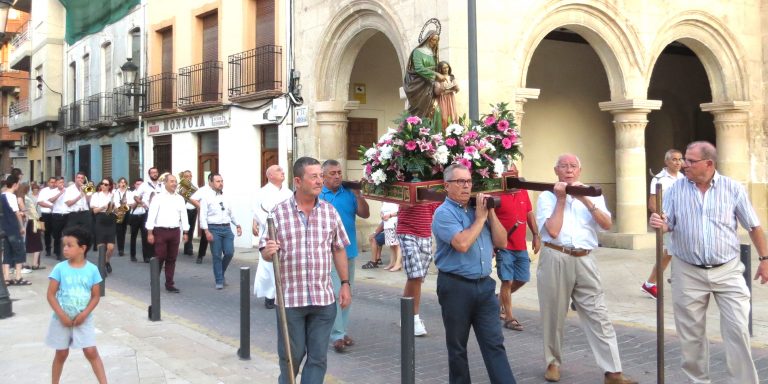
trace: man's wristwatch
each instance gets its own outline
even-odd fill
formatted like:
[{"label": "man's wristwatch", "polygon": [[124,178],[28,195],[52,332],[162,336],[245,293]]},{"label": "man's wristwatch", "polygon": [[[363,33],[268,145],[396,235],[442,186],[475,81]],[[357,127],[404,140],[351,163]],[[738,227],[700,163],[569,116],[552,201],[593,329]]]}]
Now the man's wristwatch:
[{"label": "man's wristwatch", "polygon": [[768,260],[768,256],[759,256],[758,259],[760,261]]},{"label": "man's wristwatch", "polygon": [[340,282],[341,285],[346,284],[351,286],[350,281],[348,280],[341,280],[341,284]]}]

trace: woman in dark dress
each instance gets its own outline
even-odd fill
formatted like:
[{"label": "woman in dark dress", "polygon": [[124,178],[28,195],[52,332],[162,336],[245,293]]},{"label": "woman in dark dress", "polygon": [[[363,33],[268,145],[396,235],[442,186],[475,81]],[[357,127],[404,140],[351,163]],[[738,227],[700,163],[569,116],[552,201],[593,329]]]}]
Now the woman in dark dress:
[{"label": "woman in dark dress", "polygon": [[116,218],[114,212],[115,206],[113,200],[113,180],[109,177],[102,179],[98,186],[98,191],[91,196],[90,205],[94,215],[94,245],[106,245],[106,269],[108,273],[112,273],[112,268],[110,262],[116,240]]},{"label": "woman in dark dress", "polygon": [[32,192],[24,194],[27,221],[25,237],[25,243],[27,256],[32,255],[32,260],[31,269],[35,270],[40,269],[46,268],[40,265],[40,254],[43,248],[42,243],[42,230],[44,230],[41,219],[41,216],[37,202],[40,189],[39,185],[32,181],[30,188]]}]

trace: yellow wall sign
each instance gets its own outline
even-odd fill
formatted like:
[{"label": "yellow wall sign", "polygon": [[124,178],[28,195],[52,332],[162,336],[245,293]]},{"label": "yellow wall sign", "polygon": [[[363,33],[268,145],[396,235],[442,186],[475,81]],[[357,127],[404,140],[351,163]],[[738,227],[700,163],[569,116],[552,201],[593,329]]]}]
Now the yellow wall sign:
[{"label": "yellow wall sign", "polygon": [[362,83],[355,83],[354,85],[353,96],[354,100],[358,101],[361,104],[366,104],[366,85]]}]

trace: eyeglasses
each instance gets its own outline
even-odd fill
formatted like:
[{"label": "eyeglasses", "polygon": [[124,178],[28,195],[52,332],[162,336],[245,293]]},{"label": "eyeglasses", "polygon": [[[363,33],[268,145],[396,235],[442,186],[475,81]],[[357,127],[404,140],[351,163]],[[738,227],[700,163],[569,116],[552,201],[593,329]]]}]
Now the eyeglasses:
[{"label": "eyeglasses", "polygon": [[102,186],[110,186],[110,184],[108,183],[101,183]]},{"label": "eyeglasses", "polygon": [[451,183],[455,183],[456,185],[467,186],[472,184],[473,183],[472,179],[451,179],[453,180],[448,180],[445,182]]},{"label": "eyeglasses", "polygon": [[225,211],[225,206],[224,208],[223,202],[220,201],[219,204],[221,208],[222,211]]},{"label": "eyeglasses", "polygon": [[704,159],[694,160],[686,158],[685,158],[683,159],[682,159],[685,164],[692,165],[697,163],[701,161],[707,160],[709,159]]},{"label": "eyeglasses", "polygon": [[579,166],[574,164],[559,164],[556,166],[560,169],[566,170],[567,169],[575,170],[579,168]]}]

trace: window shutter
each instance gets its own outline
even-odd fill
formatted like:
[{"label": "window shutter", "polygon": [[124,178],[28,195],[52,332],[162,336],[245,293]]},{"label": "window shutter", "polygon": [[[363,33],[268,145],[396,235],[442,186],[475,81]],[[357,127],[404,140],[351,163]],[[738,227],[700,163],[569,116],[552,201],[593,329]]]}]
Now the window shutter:
[{"label": "window shutter", "polygon": [[162,40],[162,65],[161,72],[173,72],[173,32],[171,28],[166,29],[161,32]]},{"label": "window shutter", "polygon": [[112,177],[112,145],[103,145],[102,148],[102,178]]},{"label": "window shutter", "polygon": [[256,31],[256,48],[265,45],[275,45],[275,0],[257,0]]},{"label": "window shutter", "polygon": [[202,60],[203,62],[214,61],[218,61],[218,12],[214,12],[202,18],[203,25]]}]

